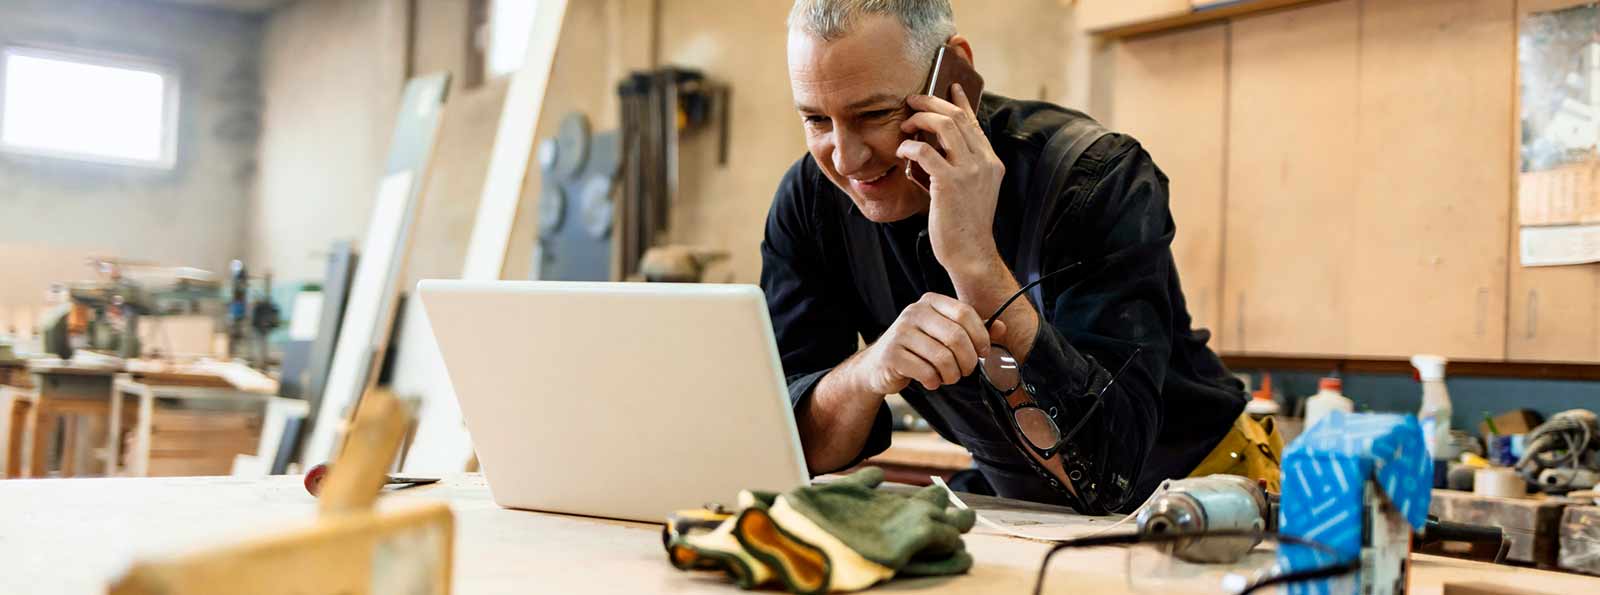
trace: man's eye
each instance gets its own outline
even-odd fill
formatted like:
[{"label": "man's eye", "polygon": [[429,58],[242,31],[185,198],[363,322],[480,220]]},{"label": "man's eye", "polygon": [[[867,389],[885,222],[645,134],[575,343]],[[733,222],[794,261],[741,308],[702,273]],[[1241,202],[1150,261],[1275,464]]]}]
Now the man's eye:
[{"label": "man's eye", "polygon": [[813,115],[808,115],[803,118],[804,122],[809,125],[818,125],[827,123],[829,119],[825,116]]},{"label": "man's eye", "polygon": [[883,119],[889,117],[894,114],[896,110],[886,109],[882,109],[880,110],[875,110],[863,113],[862,116],[864,119],[875,120]]}]

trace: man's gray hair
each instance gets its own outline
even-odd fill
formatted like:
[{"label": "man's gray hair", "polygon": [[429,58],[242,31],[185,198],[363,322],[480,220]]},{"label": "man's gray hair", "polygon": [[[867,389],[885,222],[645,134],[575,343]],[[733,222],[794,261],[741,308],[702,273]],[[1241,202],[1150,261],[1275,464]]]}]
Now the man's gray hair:
[{"label": "man's gray hair", "polygon": [[796,0],[788,19],[788,25],[791,30],[798,30],[826,41],[835,41],[844,37],[852,31],[859,17],[866,15],[892,15],[903,25],[907,33],[908,58],[914,63],[930,61],[938,48],[946,43],[956,32],[952,8],[948,0]]}]

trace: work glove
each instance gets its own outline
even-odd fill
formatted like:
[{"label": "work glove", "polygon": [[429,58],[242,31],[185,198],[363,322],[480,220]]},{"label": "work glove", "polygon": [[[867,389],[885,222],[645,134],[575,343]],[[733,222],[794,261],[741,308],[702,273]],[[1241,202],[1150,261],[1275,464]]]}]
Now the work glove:
[{"label": "work glove", "polygon": [[[732,534],[737,522],[736,514],[723,511],[719,505],[714,508],[679,511],[670,515],[663,531],[663,541],[672,565],[681,570],[723,570],[741,589],[753,589],[766,583],[774,577],[767,565],[749,554]],[[739,495],[741,510],[754,504],[756,495],[746,490]]]},{"label": "work glove", "polygon": [[782,495],[749,491],[741,496],[740,511],[710,531],[681,537],[668,543],[669,557],[678,568],[716,568],[726,571],[743,588],[754,588],[776,578],[790,592],[810,594],[861,590],[897,575],[918,576],[957,574],[967,571],[973,562],[960,536],[971,528],[976,516],[971,510],[947,510],[948,494],[939,486],[929,486],[909,496],[876,490],[883,480],[882,470],[869,467],[842,479],[821,485],[798,488]]}]

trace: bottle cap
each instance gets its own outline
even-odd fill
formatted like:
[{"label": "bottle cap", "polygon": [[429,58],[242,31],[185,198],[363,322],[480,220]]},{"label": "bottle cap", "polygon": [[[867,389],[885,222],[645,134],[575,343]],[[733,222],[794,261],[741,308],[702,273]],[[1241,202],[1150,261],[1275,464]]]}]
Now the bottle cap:
[{"label": "bottle cap", "polygon": [[1342,379],[1335,377],[1324,377],[1319,382],[1319,391],[1342,392]]},{"label": "bottle cap", "polygon": [[1411,362],[1422,381],[1444,381],[1446,367],[1448,360],[1443,356],[1427,354],[1412,355]]}]

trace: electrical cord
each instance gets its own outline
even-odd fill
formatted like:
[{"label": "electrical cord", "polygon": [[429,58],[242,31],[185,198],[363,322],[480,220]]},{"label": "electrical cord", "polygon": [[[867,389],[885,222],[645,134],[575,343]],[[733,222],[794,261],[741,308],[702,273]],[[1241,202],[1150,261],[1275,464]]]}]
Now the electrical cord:
[{"label": "electrical cord", "polygon": [[[1200,538],[1231,538],[1235,537],[1276,540],[1280,543],[1307,547],[1323,553],[1338,555],[1337,551],[1326,545],[1296,536],[1270,532],[1242,530],[1215,530],[1211,531],[1185,531],[1157,534],[1146,534],[1134,533],[1085,537],[1059,542],[1046,553],[1039,566],[1033,591],[1033,595],[1041,595],[1047,569],[1051,558],[1058,552],[1068,549],[1158,543],[1167,543]],[[1358,557],[1307,570],[1291,571],[1261,579],[1245,586],[1236,595],[1247,595],[1263,588],[1275,585],[1339,576],[1359,570],[1361,563]]]},{"label": "electrical cord", "polygon": [[[1524,480],[1538,485],[1541,472],[1550,469],[1565,468],[1577,470],[1583,467],[1583,459],[1595,444],[1597,419],[1594,413],[1584,410],[1569,410],[1555,415],[1528,434],[1526,451],[1515,467]],[[1578,475],[1574,473],[1567,477],[1562,486],[1544,485],[1540,488],[1548,492],[1560,492],[1571,489]]]}]

